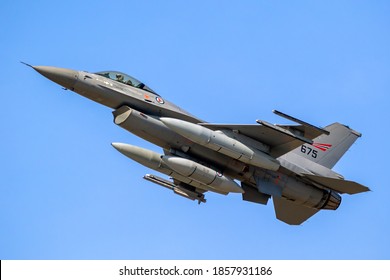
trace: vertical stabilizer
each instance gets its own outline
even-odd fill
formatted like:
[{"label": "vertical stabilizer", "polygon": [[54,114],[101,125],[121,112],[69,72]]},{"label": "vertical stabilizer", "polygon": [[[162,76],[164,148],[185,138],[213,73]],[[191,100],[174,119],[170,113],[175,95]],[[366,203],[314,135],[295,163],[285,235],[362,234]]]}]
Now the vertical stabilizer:
[{"label": "vertical stabilizer", "polygon": [[355,131],[346,126],[339,123],[334,123],[324,128],[331,133],[328,135],[323,134],[313,140],[313,145],[305,144],[299,147],[292,152],[297,154],[330,169],[332,169],[334,166],[345,153],[357,139],[357,138],[361,137],[361,133]]}]

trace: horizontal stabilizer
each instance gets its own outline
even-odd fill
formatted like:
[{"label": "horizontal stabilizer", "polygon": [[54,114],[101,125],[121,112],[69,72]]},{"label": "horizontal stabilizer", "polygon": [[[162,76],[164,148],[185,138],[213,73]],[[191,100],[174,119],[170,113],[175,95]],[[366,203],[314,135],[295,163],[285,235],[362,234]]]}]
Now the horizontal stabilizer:
[{"label": "horizontal stabilizer", "polygon": [[333,190],[342,194],[344,193],[351,194],[356,194],[358,193],[370,191],[371,190],[367,187],[353,181],[350,181],[341,179],[331,178],[320,176],[308,174],[304,174],[302,178],[306,178],[315,183],[322,185],[322,186]]},{"label": "horizontal stabilizer", "polygon": [[273,197],[273,201],[276,215],[277,219],[278,219],[290,225],[299,225],[301,224],[319,211],[318,209],[309,208],[295,203],[291,201],[287,200],[283,198]]}]

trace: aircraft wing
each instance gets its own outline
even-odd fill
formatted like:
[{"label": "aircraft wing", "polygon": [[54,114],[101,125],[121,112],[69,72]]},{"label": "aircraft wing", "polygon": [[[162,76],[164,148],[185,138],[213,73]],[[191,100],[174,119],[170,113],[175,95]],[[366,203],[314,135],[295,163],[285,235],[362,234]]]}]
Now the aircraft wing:
[{"label": "aircraft wing", "polygon": [[319,209],[315,209],[296,204],[288,200],[274,196],[273,198],[274,207],[277,219],[278,219],[290,225],[299,225],[301,224],[319,211]]},{"label": "aircraft wing", "polygon": [[331,189],[339,193],[356,194],[358,193],[370,191],[371,190],[367,187],[358,183],[351,181],[340,179],[326,177],[308,174],[304,174],[302,178],[307,178],[308,180],[318,184],[326,188]]},{"label": "aircraft wing", "polygon": [[200,123],[199,125],[206,127],[213,130],[229,130],[234,131],[267,145],[270,149],[270,155],[276,158],[295,149],[296,148],[305,143],[312,144],[312,140],[322,134],[329,134],[328,131],[276,110],[272,111],[278,115],[289,120],[296,122],[299,125],[276,125],[260,120],[256,120],[257,125],[245,124],[220,124]]},{"label": "aircraft wing", "polygon": [[309,129],[302,125],[291,125],[287,126],[270,124],[263,121],[259,121],[260,124],[251,125],[253,124],[219,124],[201,123],[200,125],[213,130],[229,130],[237,132],[269,146],[271,155],[276,158],[286,153],[291,151],[305,143],[312,144],[312,139],[322,134],[322,133]]}]

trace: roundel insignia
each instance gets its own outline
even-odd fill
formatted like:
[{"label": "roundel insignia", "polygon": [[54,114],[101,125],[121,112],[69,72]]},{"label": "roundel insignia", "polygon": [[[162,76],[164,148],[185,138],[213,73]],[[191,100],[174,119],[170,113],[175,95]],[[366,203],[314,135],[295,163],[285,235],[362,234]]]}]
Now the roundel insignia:
[{"label": "roundel insignia", "polygon": [[157,96],[156,99],[157,102],[161,104],[164,104],[165,102],[162,98]]}]

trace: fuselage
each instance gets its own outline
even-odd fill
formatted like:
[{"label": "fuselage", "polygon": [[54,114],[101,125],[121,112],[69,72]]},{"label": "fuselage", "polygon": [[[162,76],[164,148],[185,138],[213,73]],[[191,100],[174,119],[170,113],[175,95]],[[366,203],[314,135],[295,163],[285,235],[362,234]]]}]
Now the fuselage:
[{"label": "fuselage", "polygon": [[[257,168],[201,146],[174,132],[164,125],[158,118],[167,117],[186,121],[192,123],[205,123],[201,119],[189,113],[165,99],[141,82],[123,73],[115,71],[104,71],[96,73],[46,66],[32,67],[43,75],[68,89],[96,102],[115,110],[113,115],[117,118],[115,112],[122,108],[127,107],[132,110],[133,121],[124,128],[134,134],[167,150],[174,154],[186,157],[194,156],[201,161],[227,174],[235,179],[253,184],[257,184],[253,176]],[[282,167],[278,172],[266,170],[274,176],[280,176],[276,173],[298,174],[305,172],[340,178],[340,175],[327,168],[311,163],[314,172],[294,163],[302,159],[280,156],[279,160]],[[139,114],[138,118],[133,116]]]},{"label": "fuselage", "polygon": [[[125,105],[149,115],[157,117],[168,116],[174,118],[178,118],[183,119],[189,122],[198,123],[202,121],[179,107],[170,102],[148,88],[146,89],[140,88],[133,85],[129,85],[126,80],[122,81],[107,77],[103,73],[121,73],[119,72],[111,71],[99,72],[99,74],[78,71],[78,77],[74,85],[72,90],[81,95],[94,101],[113,109],[117,109]],[[119,75],[128,76],[125,74],[115,74]]]},{"label": "fuselage", "polygon": [[[289,130],[282,126],[263,125],[277,130],[277,136],[286,134],[293,138],[285,153],[278,153],[279,157],[271,153],[270,145],[261,141],[252,133],[243,133],[233,128],[209,129],[214,126],[207,123],[170,102],[136,79],[123,73],[115,71],[106,71],[95,73],[45,66],[34,66],[28,65],[44,76],[62,86],[98,103],[113,109],[114,123],[145,140],[163,148],[164,155],[129,145],[114,143],[114,147],[123,154],[144,165],[172,177],[175,181],[171,183],[155,176],[147,175],[147,179],[171,189],[176,193],[203,202],[205,197],[199,189],[225,194],[231,192],[242,193],[245,200],[266,205],[269,198],[273,197],[278,218],[290,224],[299,224],[321,209],[337,209],[341,202],[341,198],[338,192],[348,192],[348,188],[355,188],[356,192],[368,191],[368,188],[359,186],[353,182],[342,183],[343,177],[330,169],[360,134],[340,124],[335,124],[328,126],[336,131],[330,138],[314,138],[326,141],[330,139],[336,146],[340,145],[340,152],[322,153],[314,146],[308,147],[300,143],[315,144],[295,133],[295,129]],[[290,203],[301,206],[302,215],[290,216]],[[340,134],[350,138],[344,142],[333,142]],[[333,146],[328,143],[317,143],[323,151]],[[303,122],[305,129],[311,130],[313,126]],[[340,186],[329,186],[342,182]],[[250,126],[251,130],[257,131],[255,127]],[[323,133],[328,131],[315,128]],[[240,186],[235,180],[241,181]]]}]

